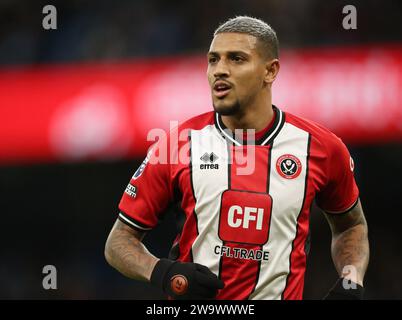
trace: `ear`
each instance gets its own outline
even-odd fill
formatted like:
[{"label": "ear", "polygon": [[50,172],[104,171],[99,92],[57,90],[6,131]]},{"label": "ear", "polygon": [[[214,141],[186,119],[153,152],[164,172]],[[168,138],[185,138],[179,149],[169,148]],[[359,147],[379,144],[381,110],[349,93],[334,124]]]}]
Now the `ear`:
[{"label": "ear", "polygon": [[272,84],[276,78],[277,74],[279,73],[280,65],[279,60],[277,59],[271,59],[273,60],[268,60],[265,65],[265,73],[264,82],[267,84]]}]

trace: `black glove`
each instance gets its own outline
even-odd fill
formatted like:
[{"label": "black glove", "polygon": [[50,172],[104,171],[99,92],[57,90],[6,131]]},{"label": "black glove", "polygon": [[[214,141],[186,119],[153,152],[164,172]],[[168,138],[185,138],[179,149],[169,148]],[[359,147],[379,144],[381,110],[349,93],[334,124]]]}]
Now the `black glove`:
[{"label": "black glove", "polygon": [[[350,288],[346,290],[343,286],[343,282],[344,278],[339,278],[338,280],[333,287],[329,292],[324,298],[324,300],[362,300],[363,298],[364,292],[364,288],[358,284],[353,282],[352,281],[347,279]],[[357,289],[352,289],[355,287]]]},{"label": "black glove", "polygon": [[222,289],[224,287],[224,283],[213,273],[205,266],[197,263],[186,263],[165,259],[160,259],[157,263],[151,275],[151,283],[160,288],[168,295],[174,299],[180,300],[189,299],[213,299],[216,295],[218,289]]}]

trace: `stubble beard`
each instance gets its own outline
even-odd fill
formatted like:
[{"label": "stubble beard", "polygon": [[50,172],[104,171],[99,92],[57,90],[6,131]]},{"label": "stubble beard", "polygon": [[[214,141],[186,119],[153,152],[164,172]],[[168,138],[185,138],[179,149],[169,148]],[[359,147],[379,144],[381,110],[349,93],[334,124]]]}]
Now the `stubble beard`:
[{"label": "stubble beard", "polygon": [[219,107],[216,106],[214,102],[213,105],[213,107],[215,111],[216,112],[222,116],[230,116],[235,115],[240,113],[241,107],[240,103],[237,99],[231,106]]}]

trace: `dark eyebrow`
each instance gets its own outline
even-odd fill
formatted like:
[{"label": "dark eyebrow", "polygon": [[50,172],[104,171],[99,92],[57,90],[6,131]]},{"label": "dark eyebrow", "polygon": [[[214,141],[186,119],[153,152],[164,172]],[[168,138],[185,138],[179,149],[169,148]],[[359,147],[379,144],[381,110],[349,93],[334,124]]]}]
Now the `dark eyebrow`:
[{"label": "dark eyebrow", "polygon": [[216,52],[209,52],[208,51],[207,56],[218,56],[220,55]]},{"label": "dark eyebrow", "polygon": [[[224,52],[228,55],[244,55],[248,57],[249,55],[251,55],[246,52],[238,50],[239,51],[230,51]],[[219,53],[214,51],[211,51],[207,53],[207,56],[217,56],[221,55]]]}]

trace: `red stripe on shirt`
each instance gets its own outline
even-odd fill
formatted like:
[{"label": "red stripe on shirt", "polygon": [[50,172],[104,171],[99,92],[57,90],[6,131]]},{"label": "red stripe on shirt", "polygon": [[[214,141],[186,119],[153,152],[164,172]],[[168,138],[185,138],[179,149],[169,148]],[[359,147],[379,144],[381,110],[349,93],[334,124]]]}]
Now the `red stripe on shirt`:
[{"label": "red stripe on shirt", "polygon": [[[258,279],[260,268],[260,261],[223,256],[221,257],[220,276],[221,280],[225,283],[225,288],[218,292],[217,299],[242,300],[247,299],[254,290]],[[243,166],[238,163],[241,158],[237,157],[245,154],[246,147],[231,147],[231,154],[233,161],[230,173],[230,189],[235,190],[243,190],[266,193],[267,191],[268,167],[268,147],[255,147],[255,166],[253,172],[249,175],[240,175],[238,169]],[[224,241],[223,245],[231,248],[242,248],[250,250],[262,249],[261,245],[242,244]]]}]

